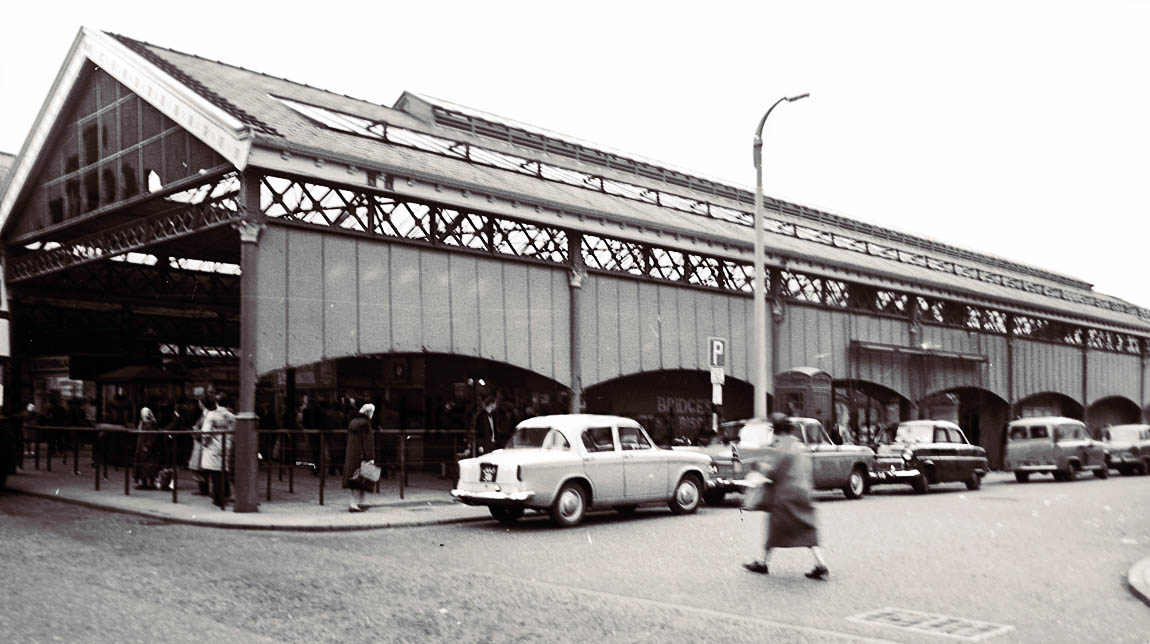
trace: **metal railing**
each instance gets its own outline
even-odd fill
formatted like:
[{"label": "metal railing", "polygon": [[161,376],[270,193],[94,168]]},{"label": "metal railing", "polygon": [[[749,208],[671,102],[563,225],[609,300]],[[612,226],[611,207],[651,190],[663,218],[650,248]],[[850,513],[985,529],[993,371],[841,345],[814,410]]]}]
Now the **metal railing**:
[{"label": "metal railing", "polygon": [[[25,460],[31,457],[33,469],[51,471],[54,457],[62,455],[65,466],[70,458],[73,475],[80,476],[81,454],[90,455],[94,489],[98,491],[109,478],[109,470],[123,470],[123,494],[131,495],[132,481],[144,472],[165,473],[170,477],[158,489],[168,488],[173,503],[179,502],[181,472],[188,477],[196,470],[188,466],[193,441],[206,435],[234,435],[234,431],[164,430],[138,430],[126,427],[104,425],[92,427],[27,425],[22,428],[19,467],[25,469]],[[309,470],[317,479],[318,505],[324,505],[328,477],[343,469],[343,451],[346,447],[347,429],[261,429],[257,431],[260,451],[259,468],[264,476],[265,501],[273,502],[273,480],[287,485],[286,494],[296,494],[296,470]],[[375,460],[386,475],[380,479],[396,476],[400,499],[404,499],[410,473],[438,465],[441,478],[455,476],[457,460],[470,454],[469,430],[407,429],[375,429],[373,433],[375,444]],[[221,444],[221,466],[226,473],[223,485],[230,486],[234,455],[228,453],[231,441],[223,440]],[[379,493],[381,482],[375,482],[374,491]],[[422,442],[418,451],[411,448]],[[436,458],[426,458],[429,451]]]}]

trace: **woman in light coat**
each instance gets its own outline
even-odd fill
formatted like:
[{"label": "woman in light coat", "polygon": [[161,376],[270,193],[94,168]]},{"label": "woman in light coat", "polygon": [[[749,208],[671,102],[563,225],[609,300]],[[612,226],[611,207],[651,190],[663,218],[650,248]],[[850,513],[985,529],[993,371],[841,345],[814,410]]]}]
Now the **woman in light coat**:
[{"label": "woman in light coat", "polygon": [[771,481],[774,496],[767,519],[767,535],[764,554],[761,560],[745,563],[744,567],[752,572],[768,574],[771,555],[775,548],[805,547],[810,549],[816,566],[805,575],[809,578],[823,580],[829,575],[819,544],[815,509],[812,502],[813,477],[810,457],[804,444],[794,433],[802,429],[781,414],[771,414],[776,440],[768,461],[754,464]]},{"label": "woman in light coat", "polygon": [[233,469],[229,466],[234,460],[233,436],[236,423],[235,415],[227,408],[229,400],[225,394],[220,394],[215,403],[208,401],[206,406],[211,408],[206,411],[200,428],[202,444],[200,466],[211,483],[211,492],[214,504],[221,508],[227,503],[227,473]]}]

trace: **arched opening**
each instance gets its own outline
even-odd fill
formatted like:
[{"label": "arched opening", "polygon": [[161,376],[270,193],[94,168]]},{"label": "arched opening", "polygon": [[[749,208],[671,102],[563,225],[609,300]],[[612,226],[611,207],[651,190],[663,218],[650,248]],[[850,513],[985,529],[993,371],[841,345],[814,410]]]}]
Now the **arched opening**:
[{"label": "arched opening", "polygon": [[1111,425],[1139,423],[1141,419],[1141,411],[1136,403],[1122,396],[1113,396],[1100,399],[1091,404],[1086,412],[1086,423],[1092,434],[1096,438],[1101,436],[1101,430]]},{"label": "arched opening", "polygon": [[[673,370],[634,374],[587,387],[584,396],[587,412],[620,415],[636,419],[644,426],[659,445],[669,445],[673,439],[682,437],[694,441],[707,438],[712,430],[712,387],[708,371]],[[745,381],[727,378],[723,387],[723,404],[718,409],[720,421],[750,417],[753,413],[753,387]]]},{"label": "arched opening", "polygon": [[1000,468],[1004,451],[1004,429],[1009,419],[1009,403],[991,391],[975,387],[958,387],[926,396],[919,406],[920,417],[954,422],[962,428],[969,441],[984,448],[992,468]]},{"label": "arched opening", "polygon": [[[464,433],[474,429],[479,408],[488,400],[495,402],[494,429],[498,443],[508,437],[516,424],[527,417],[569,411],[570,389],[546,377],[514,366],[480,358],[444,354],[408,353],[336,358],[263,375],[257,390],[257,411],[268,427],[299,427],[309,429],[344,429],[358,406],[370,401],[376,405],[376,422],[382,429],[424,429],[407,440],[407,460],[422,463],[433,470],[467,448],[469,437]],[[390,458],[398,451],[397,437],[386,437],[380,451]],[[328,451],[337,455],[341,448],[336,437]],[[318,438],[304,450],[318,451]]]},{"label": "arched opening", "polygon": [[851,380],[834,380],[834,416],[832,433],[841,437],[843,441],[858,444],[870,444],[882,428],[909,417],[911,406],[909,399],[893,389],[871,381]]},{"label": "arched opening", "polygon": [[1080,420],[1084,419],[1083,407],[1080,402],[1064,394],[1056,392],[1041,392],[1023,398],[1016,403],[1015,412],[1017,417],[1059,416]]}]

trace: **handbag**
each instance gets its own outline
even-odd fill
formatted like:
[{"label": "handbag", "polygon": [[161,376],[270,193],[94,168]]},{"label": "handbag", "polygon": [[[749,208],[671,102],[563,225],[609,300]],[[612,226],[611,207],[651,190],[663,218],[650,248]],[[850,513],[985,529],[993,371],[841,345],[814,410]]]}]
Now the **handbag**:
[{"label": "handbag", "polygon": [[357,471],[353,474],[352,478],[361,478],[369,482],[374,483],[379,481],[381,474],[381,468],[373,463],[375,461],[362,461]]},{"label": "handbag", "polygon": [[770,512],[774,501],[774,482],[753,471],[747,477],[749,486],[744,492],[742,507],[744,510]]}]

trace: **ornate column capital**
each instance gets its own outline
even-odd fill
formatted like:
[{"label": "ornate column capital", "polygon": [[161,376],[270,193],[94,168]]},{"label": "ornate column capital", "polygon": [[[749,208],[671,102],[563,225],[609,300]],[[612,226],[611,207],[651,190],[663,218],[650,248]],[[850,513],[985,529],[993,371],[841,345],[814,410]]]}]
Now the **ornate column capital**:
[{"label": "ornate column capital", "polygon": [[581,288],[584,280],[585,280],[588,274],[586,267],[580,265],[572,268],[569,277],[569,284],[571,288]]},{"label": "ornate column capital", "polygon": [[266,223],[254,221],[249,219],[242,219],[233,223],[233,227],[239,232],[241,243],[258,243],[260,234],[266,227]]}]

